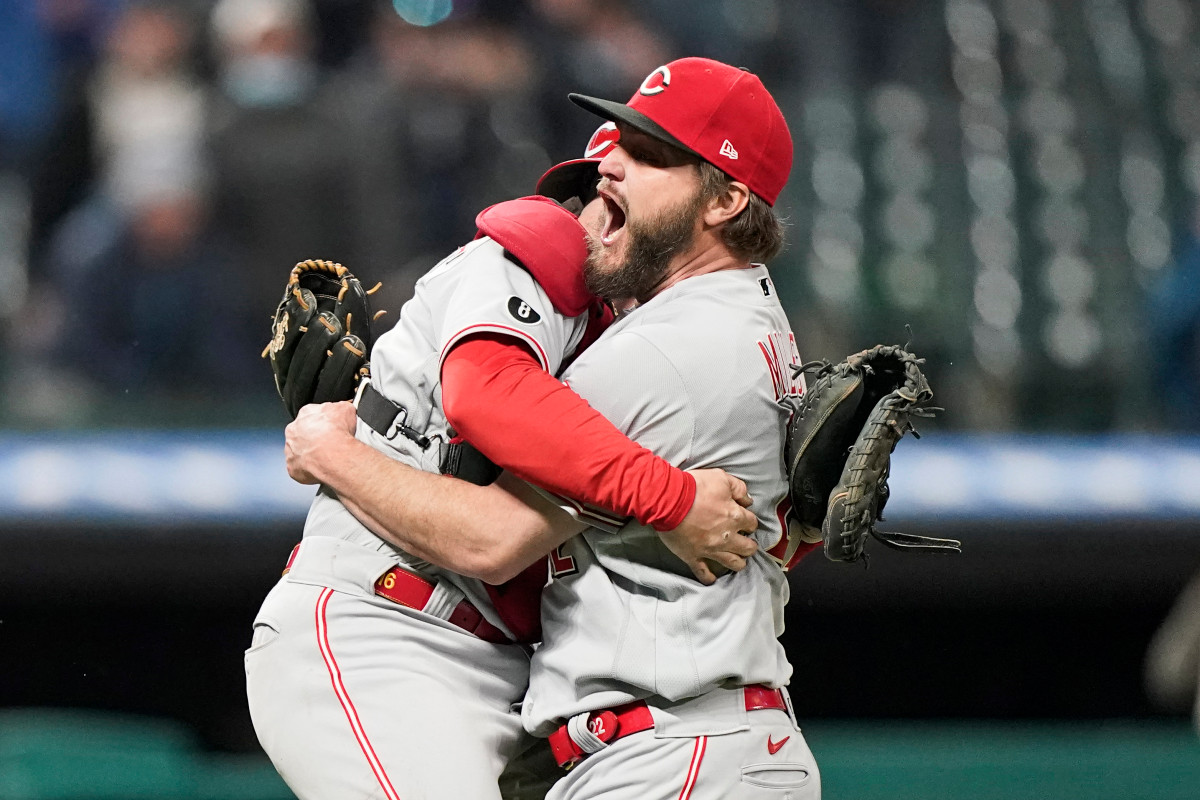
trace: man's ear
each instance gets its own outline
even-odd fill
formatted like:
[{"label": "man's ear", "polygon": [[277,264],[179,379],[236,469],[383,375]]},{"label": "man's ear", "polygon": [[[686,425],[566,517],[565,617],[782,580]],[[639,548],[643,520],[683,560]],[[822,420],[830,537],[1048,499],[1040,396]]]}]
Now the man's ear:
[{"label": "man's ear", "polygon": [[738,215],[747,207],[750,197],[750,191],[745,184],[737,181],[729,181],[722,193],[708,200],[704,213],[704,223],[710,227],[714,227],[729,221]]}]

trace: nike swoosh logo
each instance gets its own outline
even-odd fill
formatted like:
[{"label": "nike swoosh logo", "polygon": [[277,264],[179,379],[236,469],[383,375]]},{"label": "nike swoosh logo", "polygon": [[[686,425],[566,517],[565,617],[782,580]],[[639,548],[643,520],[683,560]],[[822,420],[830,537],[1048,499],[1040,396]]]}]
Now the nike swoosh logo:
[{"label": "nike swoosh logo", "polygon": [[767,747],[769,754],[774,755],[790,740],[790,736],[785,737],[778,742],[773,742],[770,734],[768,737]]}]

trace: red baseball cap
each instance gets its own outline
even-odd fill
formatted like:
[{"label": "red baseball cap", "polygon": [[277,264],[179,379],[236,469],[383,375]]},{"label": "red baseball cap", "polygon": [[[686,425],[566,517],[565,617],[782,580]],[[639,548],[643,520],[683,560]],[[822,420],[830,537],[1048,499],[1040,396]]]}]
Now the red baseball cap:
[{"label": "red baseball cap", "polygon": [[536,193],[564,203],[577,196],[585,204],[595,196],[596,186],[599,180],[598,166],[603,157],[615,144],[620,137],[614,122],[605,122],[594,132],[585,149],[584,158],[565,161],[550,168],[539,180],[535,188]]},{"label": "red baseball cap", "polygon": [[627,104],[576,94],[568,95],[574,103],[602,117],[628,125],[655,138],[700,157],[744,184],[769,204],[773,206],[789,177],[793,159],[793,146],[790,132],[780,109],[759,78],[750,72],[710,59],[691,57],[673,61],[651,72]]}]

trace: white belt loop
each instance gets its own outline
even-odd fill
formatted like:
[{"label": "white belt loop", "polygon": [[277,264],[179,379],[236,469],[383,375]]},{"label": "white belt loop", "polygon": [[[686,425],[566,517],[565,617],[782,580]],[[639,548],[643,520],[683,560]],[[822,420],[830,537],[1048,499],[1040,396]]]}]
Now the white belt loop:
[{"label": "white belt loop", "polygon": [[794,708],[792,700],[786,687],[780,687],[779,691],[784,701],[786,707],[786,711],[795,730],[799,731],[801,730]]},{"label": "white belt loop", "polygon": [[434,590],[422,611],[427,614],[448,621],[461,601],[465,599],[465,595],[460,589],[450,582],[424,575],[410,567],[403,567],[414,572],[434,585]]},{"label": "white belt loop", "polygon": [[584,753],[593,754],[607,747],[609,743],[602,740],[589,729],[591,712],[584,712],[570,718],[567,723],[567,731],[570,738]]},{"label": "white belt loop", "polygon": [[360,399],[365,389],[372,382],[369,375],[364,377],[360,380],[353,399],[353,404],[356,409],[359,405]]}]

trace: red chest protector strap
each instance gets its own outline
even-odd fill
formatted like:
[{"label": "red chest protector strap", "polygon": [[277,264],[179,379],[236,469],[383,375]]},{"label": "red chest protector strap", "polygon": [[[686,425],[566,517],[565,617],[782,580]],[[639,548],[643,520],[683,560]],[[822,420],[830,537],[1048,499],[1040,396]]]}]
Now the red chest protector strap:
[{"label": "red chest protector strap", "polygon": [[584,287],[583,266],[588,254],[585,230],[573,214],[549,198],[538,196],[529,196],[496,204],[483,210],[476,218],[479,236],[487,235],[518,259],[545,291],[557,311],[568,317],[574,317],[585,312],[597,298]]}]

